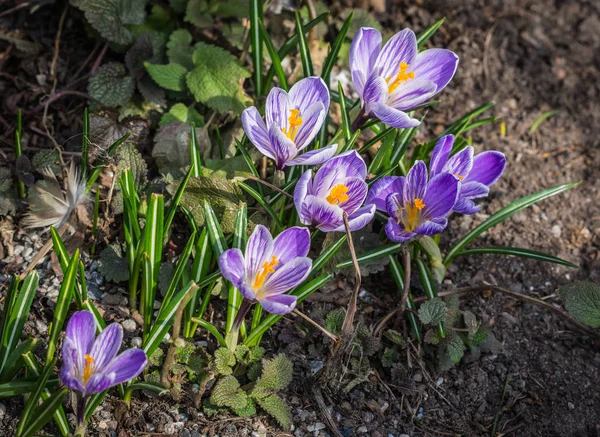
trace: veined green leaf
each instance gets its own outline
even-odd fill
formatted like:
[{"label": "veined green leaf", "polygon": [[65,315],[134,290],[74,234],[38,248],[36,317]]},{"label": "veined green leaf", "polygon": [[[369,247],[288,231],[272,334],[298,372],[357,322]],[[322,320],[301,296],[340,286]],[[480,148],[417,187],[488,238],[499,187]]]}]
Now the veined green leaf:
[{"label": "veined green leaf", "polygon": [[309,49],[308,44],[301,20],[300,15],[298,11],[295,12],[296,30],[296,34],[298,42],[298,46],[300,54],[303,70],[303,75],[306,79],[306,77],[314,76],[314,71]]},{"label": "veined green leaf", "polygon": [[467,245],[484,232],[507,219],[516,213],[540,201],[575,187],[580,182],[576,182],[545,189],[524,197],[508,205],[497,212],[464,236],[453,246],[444,259],[444,263],[447,267],[451,262]]},{"label": "veined green leaf", "polygon": [[50,362],[56,353],[56,345],[64,324],[68,310],[72,300],[77,277],[79,262],[79,249],[76,250],[68,265],[59,293],[54,311],[53,321],[49,330],[48,347],[47,351],[46,362]]},{"label": "veined green leaf", "polygon": [[483,247],[460,251],[455,257],[479,254],[493,254],[515,256],[533,259],[539,261],[554,263],[574,268],[579,268],[579,266],[557,257],[547,254],[527,249],[511,247]]}]

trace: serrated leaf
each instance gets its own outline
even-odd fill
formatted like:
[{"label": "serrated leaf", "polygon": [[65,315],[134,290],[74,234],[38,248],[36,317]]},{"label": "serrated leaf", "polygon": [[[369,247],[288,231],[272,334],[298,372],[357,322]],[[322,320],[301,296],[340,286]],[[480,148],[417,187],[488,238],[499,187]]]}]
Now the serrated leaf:
[{"label": "serrated leaf", "polygon": [[384,336],[397,345],[402,346],[405,342],[404,337],[401,333],[394,330],[387,330],[384,334]]},{"label": "serrated leaf", "polygon": [[469,311],[463,311],[462,314],[465,327],[467,329],[468,339],[472,340],[478,331],[480,324],[477,320],[475,315]]},{"label": "serrated leaf", "polygon": [[[31,161],[31,165],[40,173],[44,168],[49,167],[53,173],[58,174],[60,173],[62,168],[59,164],[59,153],[55,150],[39,151],[34,155]],[[2,178],[0,175],[0,192],[4,191],[2,188]]]},{"label": "serrated leaf", "polygon": [[92,98],[93,97],[109,107],[116,107],[125,104],[131,97],[133,93],[135,84],[133,78],[128,75],[124,65],[120,63],[113,62],[102,65],[94,75],[89,79],[88,92]]},{"label": "serrated leaf", "polygon": [[176,63],[170,63],[165,65],[151,64],[147,62],[143,64],[154,81],[160,86],[166,89],[174,91],[183,91],[187,89],[186,82],[186,75],[189,71],[183,66]]},{"label": "serrated leaf", "polygon": [[186,12],[184,20],[200,28],[207,27],[212,25],[213,21],[212,17],[208,14],[208,10],[205,6],[208,2],[205,0],[189,0],[186,10]]},{"label": "serrated leaf", "polygon": [[121,45],[127,45],[133,43],[133,33],[125,26],[129,24],[134,25],[142,25],[146,16],[145,7],[148,0],[71,0],[71,3],[83,11],[90,25],[101,34],[103,38]]},{"label": "serrated leaf", "polygon": [[126,259],[123,256],[120,246],[117,244],[113,244],[108,246],[100,253],[98,261],[98,268],[100,272],[106,280],[117,283],[127,281],[130,277]]},{"label": "serrated leaf", "polygon": [[133,144],[123,144],[117,151],[116,155],[118,175],[115,177],[120,178],[121,172],[126,169],[130,169],[133,179],[135,187],[139,192],[145,188],[147,181],[147,176],[148,170],[147,165],[141,154]]},{"label": "serrated leaf", "polygon": [[242,417],[248,417],[256,415],[256,406],[254,401],[250,398],[248,394],[244,392],[240,392],[245,394],[247,403],[245,407],[241,409],[235,409],[234,412],[237,416]]},{"label": "serrated leaf", "polygon": [[478,345],[485,341],[487,339],[489,332],[488,328],[485,326],[480,326],[479,328],[474,335],[471,341],[472,346],[473,345]]},{"label": "serrated leaf", "polygon": [[335,335],[339,334],[341,330],[342,325],[345,318],[345,310],[342,308],[337,308],[327,314],[325,326],[328,331]]},{"label": "serrated leaf", "polygon": [[144,66],[146,62],[150,62],[154,54],[152,42],[147,32],[145,32],[137,38],[135,43],[127,52],[125,58],[125,63],[130,73],[130,75],[136,79],[142,78],[145,74],[145,70]]},{"label": "serrated leaf", "polygon": [[[160,120],[159,125],[162,126],[172,122],[176,121],[189,124],[195,123],[198,128],[204,126],[204,117],[198,113],[194,107],[192,106],[189,107],[182,103],[177,103],[171,107],[168,113],[165,113]],[[224,163],[229,161],[231,159],[220,161]]]},{"label": "serrated leaf", "polygon": [[184,29],[178,29],[170,35],[167,45],[167,55],[170,63],[173,63],[181,65],[190,71],[195,66],[192,59],[193,49],[191,45],[192,40],[192,36],[188,30]]},{"label": "serrated leaf", "polygon": [[218,406],[224,407],[228,407],[234,410],[239,410],[243,409],[247,406],[248,400],[246,393],[240,390],[240,384],[234,376],[229,375],[219,379],[212,391],[210,398],[210,402]]},{"label": "serrated leaf", "polygon": [[[201,176],[199,177],[191,177],[181,199],[181,205],[185,206],[193,215],[196,223],[199,227],[204,226],[205,218],[203,206],[205,201],[209,203],[216,215],[222,230],[224,234],[232,233],[234,229],[234,224],[239,206],[239,202],[244,200],[242,193],[235,183],[227,179],[215,178]],[[168,188],[169,192],[173,194],[178,186],[178,182],[169,184]]]},{"label": "serrated leaf", "polygon": [[445,343],[440,353],[440,366],[441,370],[447,370],[453,366],[459,363],[464,355],[465,346],[462,340],[459,336],[455,335],[454,337],[446,339]]},{"label": "serrated leaf", "polygon": [[146,102],[157,106],[160,108],[167,106],[166,94],[165,90],[156,84],[149,76],[146,76],[141,79],[137,81],[137,87],[140,93]]},{"label": "serrated leaf", "polygon": [[444,302],[439,298],[434,298],[423,303],[418,310],[418,314],[419,318],[423,324],[429,324],[436,325],[442,322],[446,317],[447,312],[447,308]]},{"label": "serrated leaf", "polygon": [[429,329],[426,333],[424,339],[425,342],[434,345],[436,345],[440,343],[441,339],[435,329]]},{"label": "serrated leaf", "polygon": [[262,374],[256,384],[256,388],[279,390],[283,389],[292,381],[293,375],[293,364],[285,355],[281,354],[270,360],[263,360],[263,369]]},{"label": "serrated leaf", "polygon": [[274,394],[272,394],[266,397],[256,399],[256,401],[262,409],[266,411],[270,415],[277,420],[277,421],[284,429],[289,430],[291,427],[291,412],[289,406],[280,398]]},{"label": "serrated leaf", "polygon": [[578,281],[573,283],[562,286],[559,290],[562,299],[567,310],[577,321],[593,328],[600,328],[600,286],[590,282]]},{"label": "serrated leaf", "polygon": [[187,76],[187,85],[197,101],[201,102],[218,112],[225,113],[231,110],[237,115],[241,112],[251,100],[244,92],[242,86],[244,79],[250,76],[249,71],[242,67],[235,56],[221,48],[213,45],[198,43],[195,48],[193,55],[193,60],[195,67]]},{"label": "serrated leaf", "polygon": [[225,347],[221,347],[215,351],[213,360],[214,366],[217,372],[222,375],[230,375],[232,372],[232,368],[236,363],[236,359],[235,355],[232,351]]}]

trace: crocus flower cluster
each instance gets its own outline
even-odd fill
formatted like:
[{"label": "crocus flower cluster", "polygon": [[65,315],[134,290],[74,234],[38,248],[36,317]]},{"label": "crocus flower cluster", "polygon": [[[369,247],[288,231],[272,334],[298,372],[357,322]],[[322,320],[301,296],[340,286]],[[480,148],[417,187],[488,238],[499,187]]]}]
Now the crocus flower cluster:
[{"label": "crocus flower cluster", "polygon": [[219,266],[223,277],[231,282],[248,301],[256,301],[267,311],[274,314],[287,314],[295,308],[297,297],[285,293],[298,285],[306,279],[310,273],[312,266],[312,260],[307,257],[310,247],[310,234],[307,228],[292,227],[284,231],[273,239],[267,228],[261,225],[257,225],[248,240],[245,255],[238,249],[229,249],[223,252],[219,259]]},{"label": "crocus flower cluster", "polygon": [[275,161],[276,168],[281,170],[287,166],[302,165],[318,165],[326,161],[335,154],[337,146],[335,145],[300,154],[311,142],[319,131],[328,112],[330,103],[329,91],[323,80],[318,77],[308,77],[297,82],[287,94],[283,89],[274,87],[267,97],[264,122],[256,107],[247,108],[242,114],[242,122],[245,133],[253,144],[261,153]]},{"label": "crocus flower cluster", "polygon": [[375,212],[375,205],[362,206],[367,195],[368,187],[365,181],[367,170],[366,164],[356,151],[349,151],[331,159],[316,172],[314,179],[312,177],[312,170],[307,170],[300,178],[295,188],[294,195],[294,201],[301,223],[308,225],[312,225],[325,232],[345,230],[343,214],[347,213],[350,230],[354,231],[362,228],[372,220]]},{"label": "crocus flower cluster", "polygon": [[405,113],[424,103],[444,88],[453,77],[458,65],[458,56],[452,52],[444,49],[430,49],[419,53],[415,34],[412,30],[406,29],[396,34],[382,47],[382,36],[378,30],[371,28],[360,28],[351,45],[349,62],[355,88],[360,97],[364,114],[369,117],[376,117],[388,125],[397,128],[415,127],[421,123]]},{"label": "crocus flower cluster", "polygon": [[62,348],[63,364],[60,377],[64,385],[80,394],[84,398],[103,391],[109,388],[131,380],[140,374],[147,365],[147,357],[143,350],[135,348],[129,349],[117,355],[122,343],[123,333],[121,325],[117,323],[110,324],[95,338],[96,327],[94,317],[89,311],[81,311],[74,314],[68,322]]}]

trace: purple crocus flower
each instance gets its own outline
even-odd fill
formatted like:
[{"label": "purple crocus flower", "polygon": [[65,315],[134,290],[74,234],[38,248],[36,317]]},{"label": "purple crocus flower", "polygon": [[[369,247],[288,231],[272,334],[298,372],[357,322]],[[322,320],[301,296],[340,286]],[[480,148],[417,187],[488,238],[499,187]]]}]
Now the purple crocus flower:
[{"label": "purple crocus flower", "polygon": [[147,365],[147,356],[143,350],[135,348],[129,349],[118,355],[117,354],[122,343],[123,333],[121,325],[117,323],[110,324],[95,338],[96,327],[94,317],[90,311],[79,311],[72,316],[68,323],[62,348],[63,366],[60,375],[61,380],[65,386],[77,392],[84,398],[103,391],[111,387],[128,381],[139,375]]},{"label": "purple crocus flower", "polygon": [[229,249],[223,252],[219,259],[219,266],[223,277],[231,282],[248,301],[257,301],[267,311],[274,314],[287,314],[295,308],[297,297],[285,294],[305,280],[311,272],[312,260],[307,257],[310,247],[310,235],[307,228],[293,227],[286,230],[273,239],[267,228],[261,225],[257,225],[248,240],[245,255],[238,249]]},{"label": "purple crocus flower", "polygon": [[388,125],[397,128],[405,128],[417,126],[421,123],[416,119],[410,117],[406,112],[424,103],[444,88],[454,76],[458,63],[458,56],[449,50],[441,49],[431,49],[418,53],[416,36],[412,30],[405,29],[395,35],[382,47],[382,36],[377,29],[362,27],[351,43],[349,59],[350,67],[355,88],[361,99],[364,116],[376,117]]},{"label": "purple crocus flower", "polygon": [[389,218],[385,228],[386,233],[389,239],[395,242],[403,242],[420,235],[433,235],[442,232],[447,225],[447,216],[452,210],[458,198],[460,190],[460,182],[458,178],[449,173],[442,173],[435,176],[428,181],[426,165],[421,161],[417,161],[409,171],[406,178],[402,177],[384,177],[374,183],[367,197],[366,203],[372,203],[380,210],[387,212]]},{"label": "purple crocus flower", "polygon": [[365,181],[367,170],[366,164],[356,151],[349,151],[331,159],[317,171],[313,181],[312,170],[307,170],[300,178],[295,188],[294,195],[294,201],[301,223],[308,225],[312,225],[325,232],[336,231],[346,231],[342,214],[347,213],[350,230],[354,231],[362,228],[372,220],[375,212],[375,205],[362,206],[367,195],[368,187]]},{"label": "purple crocus flower", "polygon": [[242,122],[245,133],[258,150],[266,156],[274,160],[276,167],[280,170],[287,166],[300,165],[316,165],[321,164],[334,155],[338,145],[333,145],[301,154],[299,153],[308,146],[319,131],[328,112],[330,101],[329,91],[324,81],[318,77],[308,77],[297,82],[288,92],[276,87],[271,90],[266,101],[265,122],[261,117],[256,107],[247,108],[242,114]]},{"label": "purple crocus flower", "polygon": [[505,169],[506,159],[503,153],[496,151],[486,151],[473,156],[473,147],[469,146],[450,157],[454,142],[454,135],[448,135],[443,137],[437,142],[431,157],[430,168],[430,177],[443,173],[451,173],[461,181],[461,187],[459,199],[453,209],[456,212],[464,214],[473,214],[480,210],[482,206],[474,204],[473,199],[475,199],[488,196],[489,187],[499,179]]}]

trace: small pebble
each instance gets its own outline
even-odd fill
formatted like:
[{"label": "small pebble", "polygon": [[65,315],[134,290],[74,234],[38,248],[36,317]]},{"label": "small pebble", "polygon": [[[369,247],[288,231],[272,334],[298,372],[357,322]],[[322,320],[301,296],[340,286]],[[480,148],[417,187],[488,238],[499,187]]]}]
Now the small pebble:
[{"label": "small pebble", "polygon": [[33,250],[33,248],[31,247],[27,247],[23,250],[22,255],[24,258],[28,257],[32,254]]},{"label": "small pebble", "polygon": [[137,325],[133,319],[127,319],[122,322],[123,329],[130,332],[135,331],[137,327]]},{"label": "small pebble", "polygon": [[6,412],[6,406],[4,404],[0,403],[0,420],[5,416]]},{"label": "small pebble", "polygon": [[142,338],[138,337],[133,337],[131,341],[131,345],[134,347],[141,348],[142,344]]},{"label": "small pebble", "polygon": [[36,320],[35,323],[36,325],[36,329],[41,333],[45,333],[48,331],[48,327],[44,322],[40,320]]},{"label": "small pebble", "polygon": [[368,430],[366,426],[362,426],[358,428],[357,431],[358,434],[364,434],[368,432]]},{"label": "small pebble", "polygon": [[572,410],[575,409],[575,405],[571,402],[568,402],[568,408]]},{"label": "small pebble", "polygon": [[176,434],[175,433],[176,431],[175,424],[171,422],[172,423],[167,423],[164,428],[164,433],[170,435]]}]

